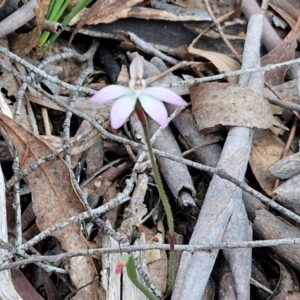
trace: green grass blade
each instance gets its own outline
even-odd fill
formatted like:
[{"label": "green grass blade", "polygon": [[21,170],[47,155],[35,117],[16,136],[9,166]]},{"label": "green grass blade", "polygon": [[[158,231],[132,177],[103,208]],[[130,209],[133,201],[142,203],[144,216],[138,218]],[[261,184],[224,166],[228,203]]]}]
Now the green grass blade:
[{"label": "green grass blade", "polygon": [[56,17],[55,17],[58,22],[59,19],[62,15],[66,9],[69,4],[70,4],[71,0],[66,0],[68,1],[64,1],[64,3],[61,7],[59,11],[57,13]]},{"label": "green grass blade", "polygon": [[57,0],[51,0],[50,6],[49,6],[47,14],[45,18],[47,20],[49,20],[50,14],[56,1]]},{"label": "green grass blade", "polygon": [[53,6],[48,19],[50,21],[58,21],[58,19],[56,17],[58,13],[62,6],[63,6],[64,2],[60,0],[56,0]]},{"label": "green grass blade", "polygon": [[77,4],[74,8],[67,16],[63,21],[62,23],[63,29],[59,31],[59,32],[52,35],[51,36],[47,43],[47,45],[44,51],[45,52],[54,42],[57,39],[64,29],[72,19],[75,15],[76,15],[84,8],[92,2],[92,0],[82,0],[81,2]]}]

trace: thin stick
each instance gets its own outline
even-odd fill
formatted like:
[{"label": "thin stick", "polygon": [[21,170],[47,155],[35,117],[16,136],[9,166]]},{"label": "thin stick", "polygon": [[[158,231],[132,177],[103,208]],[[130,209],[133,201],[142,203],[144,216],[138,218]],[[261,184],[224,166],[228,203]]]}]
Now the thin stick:
[{"label": "thin stick", "polygon": [[242,63],[242,59],[230,43],[226,37],[221,27],[219,22],[218,21],[215,17],[213,12],[211,8],[208,0],[204,0],[206,8],[210,15],[214,23],[218,30],[220,35],[224,42],[227,46],[228,48],[233,54],[240,63]]}]

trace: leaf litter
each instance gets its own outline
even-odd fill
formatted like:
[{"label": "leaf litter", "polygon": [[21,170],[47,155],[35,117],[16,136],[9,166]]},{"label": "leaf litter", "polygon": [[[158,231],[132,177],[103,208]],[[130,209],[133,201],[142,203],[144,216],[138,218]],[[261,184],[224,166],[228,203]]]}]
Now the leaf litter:
[{"label": "leaf litter", "polygon": [[[260,41],[252,42],[261,52],[246,51],[246,47],[237,50],[244,53],[242,67],[228,50],[224,51],[223,41],[214,38],[211,19],[205,8],[205,2],[186,1],[172,1],[163,6],[155,0],[148,5],[141,1],[118,1],[97,1],[72,20],[72,25],[78,24],[72,36],[77,55],[76,59],[65,58],[59,47],[67,42],[63,37],[55,42],[49,56],[61,55],[56,67],[46,69],[50,76],[39,85],[43,90],[29,89],[21,93],[11,71],[2,71],[2,98],[0,124],[4,141],[0,153],[4,175],[9,183],[12,168],[16,178],[21,179],[21,190],[15,186],[13,199],[16,216],[7,215],[10,235],[17,236],[15,240],[1,237],[12,245],[20,247],[19,239],[22,235],[33,242],[34,249],[25,249],[23,260],[39,255],[40,261],[50,253],[57,258],[55,265],[39,265],[24,272],[25,278],[12,271],[12,282],[23,299],[38,297],[34,289],[28,289],[29,296],[21,293],[21,286],[37,286],[35,277],[43,282],[41,296],[72,297],[76,299],[125,299],[140,295],[124,275],[123,279],[113,273],[120,255],[111,253],[75,256],[79,250],[109,248],[121,251],[120,247],[135,245],[165,245],[167,235],[164,215],[145,152],[117,141],[119,136],[143,143],[143,137],[138,120],[134,113],[125,127],[117,131],[109,127],[110,104],[96,105],[89,102],[90,95],[83,93],[76,95],[68,89],[53,90],[49,82],[57,75],[64,81],[76,85],[84,70],[90,74],[84,84],[92,93],[108,84],[127,84],[128,73],[126,69],[135,54],[125,51],[137,52],[144,57],[145,78],[157,80],[152,85],[168,85],[186,78],[196,78],[252,66],[272,64],[294,58],[299,22],[293,13],[299,9],[294,2],[277,4],[274,0],[268,10],[292,26],[280,31],[274,22],[272,31],[263,32],[263,42],[269,51],[263,54]],[[182,112],[168,106],[169,114],[174,114],[172,122],[154,141],[154,147],[180,157],[182,152],[188,151],[188,159],[220,168],[231,175],[245,181],[256,190],[264,193],[295,213],[299,214],[298,185],[297,156],[290,156],[299,151],[298,132],[291,125],[299,113],[276,106],[270,106],[267,99],[280,96],[281,102],[298,104],[297,85],[297,70],[290,68],[294,83],[288,78],[286,67],[266,72],[265,79],[250,75],[230,79],[225,82],[215,82],[174,89],[192,104]],[[161,157],[157,158],[174,216],[178,243],[194,245],[242,242],[263,239],[268,240],[300,237],[299,229],[289,218],[258,204],[258,200],[245,195],[235,184],[181,164]],[[223,249],[223,256],[217,256],[218,251],[190,253],[186,251],[181,254],[174,291],[170,295],[171,299],[198,298],[208,295],[227,295],[235,299],[276,299],[298,294],[299,245],[275,247],[271,243],[268,249],[253,249],[252,257],[250,249]],[[158,298],[167,291],[167,252],[160,248],[134,254],[140,275]],[[37,17],[34,29],[27,33],[24,27],[9,37],[10,45],[0,44],[36,65],[39,52],[35,48],[44,24],[49,2],[35,1],[31,14]],[[241,5],[240,1],[227,1],[225,6],[219,1],[210,1],[211,7],[221,26],[226,23],[226,30],[240,25],[240,7],[248,17],[249,7],[259,9],[252,0]],[[112,209],[100,218],[93,218],[93,211],[102,205],[110,205],[110,200],[120,198],[128,180],[134,180],[136,184],[130,202]],[[39,233],[84,211],[88,211],[91,217],[80,224],[76,222],[51,232],[52,238],[34,238]],[[6,63],[22,72],[20,77],[30,86],[32,77],[35,83],[41,82],[37,76],[27,77],[26,70],[16,66],[9,53],[0,57],[0,65],[5,69]],[[93,45],[90,36],[95,37],[105,46],[89,60],[77,59]],[[102,126],[114,134],[113,140],[102,139],[88,122],[89,118],[95,119]],[[68,131],[64,115],[71,113],[59,106],[60,102],[73,106],[86,117],[85,122],[73,113]],[[271,52],[269,38],[278,41],[277,32],[285,39]],[[122,71],[118,79],[108,66],[113,60]],[[184,57],[201,65],[176,65]],[[101,23],[116,26],[118,35],[107,26],[108,33],[102,30]],[[274,123],[283,125],[291,129],[291,133],[273,128]],[[246,40],[251,38],[250,24],[248,29],[240,28]],[[58,256],[64,253],[74,253],[62,264]],[[230,292],[224,284],[227,275],[235,293]],[[9,114],[8,109],[19,116],[18,122],[3,113]],[[150,34],[145,30],[150,22],[156,29]],[[0,258],[12,257],[17,253],[10,250]],[[183,41],[176,33],[176,28],[185,32]],[[128,18],[141,18],[137,27]],[[49,91],[55,93],[56,103],[47,95]],[[159,129],[155,124],[151,124],[152,135]],[[262,90],[264,80],[273,86]],[[1,282],[0,291],[3,296],[7,289]],[[159,78],[173,64],[173,71]],[[154,20],[173,21],[171,26]],[[57,66],[63,66],[63,72],[56,74]],[[265,290],[258,285],[258,281],[265,282]],[[24,100],[15,103],[18,93]],[[96,70],[86,68],[91,61]],[[277,176],[281,179],[279,186],[274,184]],[[253,29],[257,32],[260,23],[256,22]],[[38,167],[34,163],[47,157]],[[211,50],[201,45],[206,40]],[[69,275],[63,281],[60,272]],[[230,24],[222,19],[231,16]],[[56,281],[49,276],[51,272],[56,275]],[[248,221],[253,223],[253,236]],[[13,159],[14,164],[3,163]],[[7,190],[7,203],[11,197]],[[246,135],[253,136],[253,143]],[[197,22],[188,25],[187,20]],[[213,37],[208,43],[207,35]],[[8,261],[7,265],[19,262]],[[260,265],[260,272],[254,265]],[[167,30],[159,30],[163,25]],[[282,161],[284,151],[287,156]]]}]

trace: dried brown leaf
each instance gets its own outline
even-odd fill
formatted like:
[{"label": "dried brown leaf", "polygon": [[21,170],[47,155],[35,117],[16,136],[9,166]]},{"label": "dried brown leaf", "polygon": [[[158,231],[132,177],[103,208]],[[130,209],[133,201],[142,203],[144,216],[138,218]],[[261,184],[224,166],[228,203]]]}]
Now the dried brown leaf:
[{"label": "dried brown leaf", "polygon": [[206,83],[194,85],[190,88],[193,113],[199,130],[207,132],[215,131],[215,128],[220,125],[227,126],[241,126],[253,128],[271,128],[273,123],[273,118],[270,106],[265,99],[248,88],[233,84],[227,83]]},{"label": "dried brown leaf", "polygon": [[[293,59],[300,27],[300,15],[297,22],[291,31],[283,41],[276,47],[261,59],[261,65],[264,66],[268,64],[274,64],[286,61]],[[267,71],[264,76],[266,81],[271,85],[275,86],[283,83],[284,79],[288,66],[284,66],[275,70]]]},{"label": "dried brown leaf", "polygon": [[278,14],[288,23],[291,28],[295,26],[296,22],[294,18],[292,17],[286,12],[272,3],[269,3],[270,7],[274,10],[275,10],[277,14]]},{"label": "dried brown leaf", "polygon": [[[86,14],[78,24],[71,37],[69,43],[71,43],[74,37],[81,28],[86,24],[90,24],[109,23],[107,22],[103,22],[103,18],[104,19],[110,18],[112,20],[111,16],[115,13],[119,13],[118,12],[135,5],[143,1],[144,0],[117,0],[119,1],[113,0],[107,0],[103,1],[99,0],[89,9]],[[116,20],[115,18],[113,21]]]},{"label": "dried brown leaf", "polygon": [[[192,54],[203,57],[210,61],[220,72],[224,72],[224,73],[233,71],[241,69],[240,68],[240,64],[235,60],[226,55],[220,53],[209,51],[200,50],[193,47],[194,41],[193,42],[188,48],[189,53]],[[229,79],[228,77],[228,81],[232,83],[237,83],[239,80],[235,77],[230,77]]]},{"label": "dried brown leaf", "polygon": [[[272,0],[269,2],[269,6],[273,9],[280,15],[288,22],[289,22],[286,16],[288,16],[288,18],[293,18],[291,19],[296,20],[298,19],[299,11],[299,2],[298,0],[294,1],[289,1],[285,0],[285,1]],[[294,23],[291,27],[296,23],[294,21]]]},{"label": "dried brown leaf", "polygon": [[24,300],[44,300],[44,299],[36,290],[30,283],[27,279],[19,269],[12,269],[11,271],[13,283],[16,290],[22,298]]},{"label": "dried brown leaf", "polygon": [[253,143],[250,157],[249,162],[253,172],[257,180],[262,188],[268,195],[272,196],[272,191],[274,187],[274,183],[275,177],[271,175],[268,171],[269,167],[279,160],[281,159],[283,148],[284,150],[284,142],[269,130],[263,130],[255,129],[253,137]]},{"label": "dried brown leaf", "polygon": [[[28,182],[32,193],[33,209],[36,216],[36,223],[40,230],[44,230],[51,226],[83,211],[83,206],[71,183],[70,172],[64,161],[59,157],[57,160],[46,163],[39,168],[27,177]],[[0,113],[0,125],[7,133],[11,139],[25,167],[37,160],[39,157],[50,154],[53,150],[44,142],[21,125],[12,119]],[[76,257],[69,260],[69,270],[70,276],[75,286],[79,288],[93,281],[96,275],[93,263],[91,257]],[[80,225],[74,224],[64,229],[56,231],[51,234],[58,239],[64,251],[75,251],[79,249],[87,249],[87,244],[85,239],[80,230]],[[84,295],[89,299],[94,299],[96,292],[96,282],[80,289],[74,298],[78,297],[79,300]]]},{"label": "dried brown leaf", "polygon": [[[116,1],[112,1],[112,3],[101,10],[96,10],[92,11],[92,7],[88,16],[87,17],[86,23],[89,25],[94,24],[105,23],[109,23],[114,21],[120,18],[124,18],[122,16],[122,11],[127,9],[142,2],[142,0],[120,0]],[[103,1],[98,1],[101,2]],[[119,18],[118,16],[119,13]]]}]

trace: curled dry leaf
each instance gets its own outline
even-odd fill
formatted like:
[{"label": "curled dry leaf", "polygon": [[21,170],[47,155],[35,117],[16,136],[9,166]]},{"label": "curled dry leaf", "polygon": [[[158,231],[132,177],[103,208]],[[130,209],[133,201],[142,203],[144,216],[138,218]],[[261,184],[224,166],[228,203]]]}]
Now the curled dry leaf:
[{"label": "curled dry leaf", "polygon": [[[14,286],[18,293],[21,297],[20,299],[27,300],[25,299],[40,300],[44,300],[44,299],[31,284],[22,272],[18,269],[11,269],[11,274]],[[19,300],[16,295],[12,296],[16,298],[13,299]]]},{"label": "curled dry leaf", "polygon": [[[33,209],[36,216],[36,224],[41,231],[46,229],[51,226],[83,211],[83,206],[71,183],[70,172],[64,161],[59,157],[57,160],[45,163],[31,174],[26,176],[32,193]],[[0,125],[7,133],[11,139],[17,151],[21,161],[24,161],[24,168],[35,161],[40,157],[54,152],[48,145],[21,125],[12,119],[0,113]],[[93,281],[96,275],[95,269],[91,258],[87,256],[83,257],[77,257],[69,259],[69,271],[71,279],[76,288],[80,288]],[[58,239],[64,251],[75,251],[81,249],[87,249],[87,244],[78,224],[74,224],[66,228],[53,232],[52,235]],[[84,299],[83,295],[88,299],[94,299],[96,292],[96,282],[95,282],[79,290],[74,299]]]},{"label": "curled dry leaf", "polygon": [[[253,141],[251,153],[249,161],[252,170],[263,191],[272,197],[272,191],[274,187],[274,183],[275,177],[271,175],[269,171],[269,167],[279,160],[281,159],[283,149],[285,145],[283,141],[275,135],[275,134],[268,130],[264,130],[256,129],[253,135]],[[289,154],[292,152],[290,150]]]},{"label": "curled dry leaf", "polygon": [[[199,49],[195,48],[194,45],[199,39],[201,36],[201,34],[196,37],[188,48],[189,53],[194,55],[203,57],[210,61],[220,72],[224,72],[225,73],[237,70],[241,69],[240,68],[240,63],[228,56],[221,53],[210,51],[206,51]],[[230,77],[226,79],[229,81],[227,82],[235,83],[239,82],[237,77]]]},{"label": "curled dry leaf", "polygon": [[204,84],[199,84],[195,85],[190,88],[192,104],[192,110],[199,130],[204,133],[215,131],[219,125],[228,126],[241,126],[253,128],[271,128],[273,124],[273,116],[268,102],[261,96],[257,94],[250,89],[238,85],[226,83],[208,83]]},{"label": "curled dry leaf", "polygon": [[275,260],[278,265],[280,270],[280,277],[276,287],[273,293],[268,299],[271,300],[278,300],[285,299],[285,297],[291,294],[296,288],[297,290],[297,279],[295,274],[291,267],[283,261],[281,261],[278,259],[274,258],[274,262]]}]

